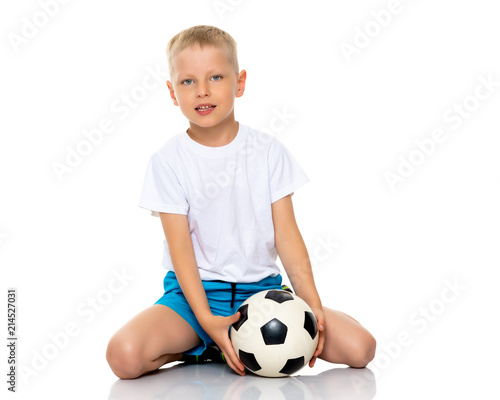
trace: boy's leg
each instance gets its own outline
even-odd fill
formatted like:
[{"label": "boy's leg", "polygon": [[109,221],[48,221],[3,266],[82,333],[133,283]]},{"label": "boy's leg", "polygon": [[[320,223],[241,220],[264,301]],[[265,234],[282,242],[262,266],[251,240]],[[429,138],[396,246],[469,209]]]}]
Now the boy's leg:
[{"label": "boy's leg", "polygon": [[137,315],[116,332],[108,344],[106,355],[107,360],[115,375],[123,379],[132,379],[157,369],[169,362],[180,360],[183,352],[199,344],[200,338],[186,320],[170,308],[157,303]]},{"label": "boy's leg", "polygon": [[318,357],[329,362],[343,364],[358,368],[363,368],[372,360],[375,354],[376,342],[373,336],[356,320],[344,313],[324,307],[326,331],[326,334],[323,351]]}]

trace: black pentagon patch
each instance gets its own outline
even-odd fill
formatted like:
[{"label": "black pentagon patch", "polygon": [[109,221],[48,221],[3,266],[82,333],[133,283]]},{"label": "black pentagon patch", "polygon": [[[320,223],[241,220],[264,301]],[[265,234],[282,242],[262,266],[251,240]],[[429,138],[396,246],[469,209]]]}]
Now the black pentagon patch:
[{"label": "black pentagon patch", "polygon": [[292,374],[297,371],[304,366],[305,362],[305,360],[303,356],[297,358],[288,360],[285,365],[279,372],[285,374],[289,375]]},{"label": "black pentagon patch", "polygon": [[316,337],[318,329],[316,319],[313,313],[306,311],[305,310],[304,328],[309,334],[313,340]]},{"label": "black pentagon patch", "polygon": [[272,300],[280,304],[286,301],[293,300],[295,300],[294,299],[293,295],[286,291],[280,290],[270,290],[265,296],[266,299]]},{"label": "black pentagon patch", "polygon": [[239,320],[232,324],[232,326],[237,332],[241,326],[248,320],[248,304],[244,304],[246,305],[242,305],[238,310],[240,312],[240,316]]},{"label": "black pentagon patch", "polygon": [[276,345],[283,344],[285,341],[288,329],[286,325],[279,321],[278,319],[274,318],[260,328],[264,341],[266,345]]},{"label": "black pentagon patch", "polygon": [[246,367],[252,371],[257,371],[261,369],[261,367],[258,363],[253,353],[249,353],[245,352],[240,349],[239,352],[239,356],[240,360]]}]

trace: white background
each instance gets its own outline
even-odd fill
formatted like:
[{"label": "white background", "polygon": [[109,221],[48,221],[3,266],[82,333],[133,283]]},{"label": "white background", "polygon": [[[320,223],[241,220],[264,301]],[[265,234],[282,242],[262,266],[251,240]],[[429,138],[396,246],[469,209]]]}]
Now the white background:
[{"label": "white background", "polygon": [[[281,127],[272,131],[293,153],[312,181],[294,195],[297,219],[312,259],[323,304],[354,316],[378,339],[377,357],[369,366],[376,378],[377,398],[489,398],[497,388],[499,346],[498,301],[500,171],[499,144],[500,66],[498,13],[495,0],[456,1],[236,1],[68,1],[65,5],[45,0],[2,3],[0,15],[2,29],[0,178],[0,256],[3,309],[2,335],[6,341],[7,288],[18,288],[18,360],[26,369],[18,375],[18,398],[107,398],[115,379],[103,357],[109,337],[133,315],[152,304],[162,293],[161,243],[164,237],[159,220],[137,206],[148,157],[165,141],[188,126],[179,109],[171,104],[166,85],[166,43],[179,31],[195,24],[211,24],[228,31],[238,43],[240,65],[248,74],[246,94],[236,102],[236,120],[257,128]],[[111,121],[113,128],[59,180],[53,163],[66,164],[69,151],[84,147],[84,130],[96,129],[103,120]],[[414,141],[429,140],[438,128],[445,138],[423,155]],[[116,112],[124,96],[131,96],[135,108]],[[311,376],[334,367],[320,362],[315,369],[302,372]],[[386,173],[405,174],[391,189]],[[2,345],[1,371],[7,371],[7,347]],[[453,107],[461,106],[469,113],[459,117]],[[357,45],[356,51],[347,56],[343,48]],[[68,340],[61,339],[66,328],[74,334]],[[402,168],[403,159],[420,165]],[[160,84],[150,76],[152,70],[158,71]],[[278,111],[289,116],[277,120]],[[59,348],[50,338],[59,337]],[[146,78],[149,89],[140,88]]]}]

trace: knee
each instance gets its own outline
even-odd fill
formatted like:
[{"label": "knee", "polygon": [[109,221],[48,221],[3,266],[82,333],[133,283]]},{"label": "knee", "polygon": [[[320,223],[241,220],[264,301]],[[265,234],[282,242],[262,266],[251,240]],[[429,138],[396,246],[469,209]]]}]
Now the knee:
[{"label": "knee", "polygon": [[139,343],[133,340],[130,340],[116,335],[111,338],[106,351],[106,358],[109,365],[115,375],[122,379],[134,379],[140,376],[142,372],[141,349]]},{"label": "knee", "polygon": [[363,333],[365,334],[359,336],[357,343],[352,352],[348,365],[354,368],[362,368],[367,367],[368,363],[372,361],[375,355],[376,347],[376,339],[368,332]]}]

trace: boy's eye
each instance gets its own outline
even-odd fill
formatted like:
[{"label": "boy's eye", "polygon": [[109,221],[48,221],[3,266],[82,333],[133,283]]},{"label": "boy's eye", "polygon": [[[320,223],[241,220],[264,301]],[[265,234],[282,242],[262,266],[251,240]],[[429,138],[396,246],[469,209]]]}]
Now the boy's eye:
[{"label": "boy's eye", "polygon": [[213,81],[220,81],[222,78],[222,76],[216,75],[211,78]]},{"label": "boy's eye", "polygon": [[182,81],[181,80],[181,84],[186,85],[190,85],[194,82],[193,81],[192,79],[186,79]]}]

